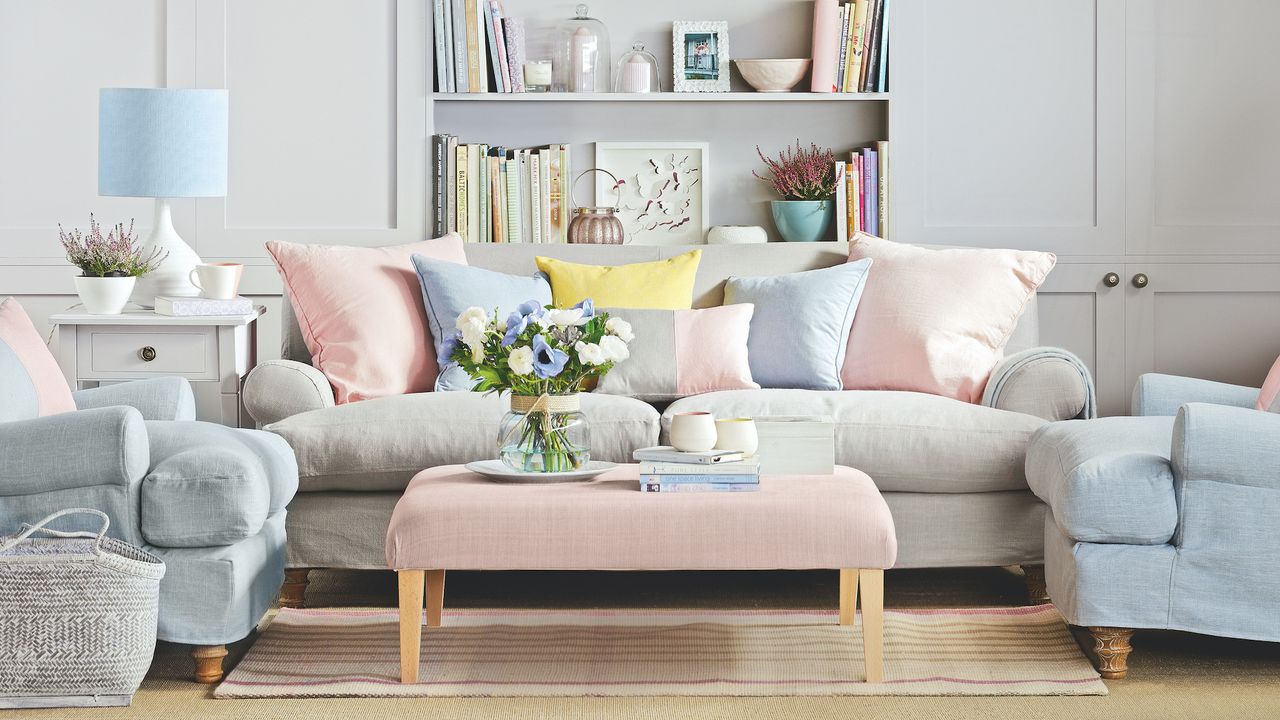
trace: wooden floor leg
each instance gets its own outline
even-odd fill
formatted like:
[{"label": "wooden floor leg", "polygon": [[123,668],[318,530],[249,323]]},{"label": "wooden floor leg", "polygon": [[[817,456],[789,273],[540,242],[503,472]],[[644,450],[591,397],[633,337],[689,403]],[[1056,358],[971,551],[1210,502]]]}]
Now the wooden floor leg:
[{"label": "wooden floor leg", "polygon": [[1029,601],[1033,604],[1042,604],[1050,602],[1050,598],[1047,589],[1044,565],[1021,565]]},{"label": "wooden floor leg", "polygon": [[426,586],[426,623],[428,627],[439,627],[441,622],[445,585],[445,570],[425,570]]},{"label": "wooden floor leg", "polygon": [[199,645],[192,648],[191,655],[195,662],[195,671],[194,678],[196,682],[204,684],[218,683],[223,677],[223,671],[222,664],[227,652],[225,645]]},{"label": "wooden floor leg", "polygon": [[400,659],[402,683],[414,683],[418,681],[419,672],[424,584],[424,570],[399,570],[398,575],[400,630]]},{"label": "wooden floor leg", "polygon": [[839,623],[843,626],[851,626],[855,624],[855,613],[858,584],[858,569],[840,569],[839,574],[840,581],[839,588],[839,602],[840,610]]},{"label": "wooden floor leg", "polygon": [[1089,627],[1088,630],[1093,640],[1093,650],[1091,654],[1095,659],[1101,676],[1105,679],[1124,679],[1127,674],[1127,659],[1132,650],[1130,640],[1135,631],[1131,629],[1108,627]]},{"label": "wooden floor leg", "polygon": [[867,682],[883,682],[883,569],[861,569],[858,571],[861,596],[863,638],[864,646],[864,660]]},{"label": "wooden floor leg", "polygon": [[291,608],[296,609],[304,607],[304,595],[309,582],[309,568],[297,568],[295,569],[286,569],[284,580],[281,587],[279,598],[279,604],[281,608]]}]

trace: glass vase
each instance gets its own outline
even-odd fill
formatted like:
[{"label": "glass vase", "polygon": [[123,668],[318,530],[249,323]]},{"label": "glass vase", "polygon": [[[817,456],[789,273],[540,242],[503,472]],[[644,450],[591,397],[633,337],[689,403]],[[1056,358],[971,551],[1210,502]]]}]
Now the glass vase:
[{"label": "glass vase", "polygon": [[533,396],[511,395],[511,407],[500,423],[498,438],[499,457],[504,464],[515,471],[539,473],[564,472],[585,468],[590,460],[590,429],[585,415],[580,409],[578,394]]}]

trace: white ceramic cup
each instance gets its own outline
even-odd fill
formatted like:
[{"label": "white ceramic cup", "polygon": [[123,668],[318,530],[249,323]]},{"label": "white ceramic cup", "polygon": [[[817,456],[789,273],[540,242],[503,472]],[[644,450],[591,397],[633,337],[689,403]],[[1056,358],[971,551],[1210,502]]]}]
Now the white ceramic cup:
[{"label": "white ceramic cup", "polygon": [[756,426],[752,418],[727,418],[716,420],[717,440],[714,447],[718,450],[742,452],[745,458],[754,456],[758,448],[758,436]]},{"label": "white ceramic cup", "polygon": [[670,433],[670,439],[673,446],[677,450],[685,452],[699,452],[711,450],[716,446],[717,434],[714,416],[708,412],[688,412],[675,414],[672,418]]},{"label": "white ceramic cup", "polygon": [[232,299],[236,297],[244,266],[237,263],[208,263],[198,265],[189,273],[190,282],[200,290],[202,297],[213,299]]}]

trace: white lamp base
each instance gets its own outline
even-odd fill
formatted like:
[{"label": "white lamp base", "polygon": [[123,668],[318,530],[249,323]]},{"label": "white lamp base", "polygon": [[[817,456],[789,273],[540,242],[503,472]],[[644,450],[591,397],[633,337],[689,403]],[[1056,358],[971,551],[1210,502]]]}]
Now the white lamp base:
[{"label": "white lamp base", "polygon": [[130,300],[143,308],[153,309],[156,296],[199,296],[200,290],[190,282],[190,273],[202,261],[193,249],[184,242],[173,227],[170,207],[168,199],[157,198],[152,232],[141,245],[144,258],[158,249],[166,255],[156,270],[139,278]]}]

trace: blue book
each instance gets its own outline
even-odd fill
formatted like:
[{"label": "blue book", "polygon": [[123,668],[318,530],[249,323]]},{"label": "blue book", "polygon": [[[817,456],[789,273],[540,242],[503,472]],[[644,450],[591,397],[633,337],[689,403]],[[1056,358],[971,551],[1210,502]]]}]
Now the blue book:
[{"label": "blue book", "polygon": [[888,50],[887,46],[889,38],[889,0],[882,0],[882,26],[880,38],[880,61],[878,69],[878,75],[875,92],[887,92],[887,82]]},{"label": "blue book", "polygon": [[641,483],[641,492],[686,493],[717,492],[748,492],[757,491],[759,486],[755,484],[707,483],[654,483]]},{"label": "blue book", "polygon": [[865,200],[863,208],[865,213],[864,218],[864,226],[868,234],[879,237],[878,228],[878,216],[877,203],[879,190],[878,181],[878,155],[875,150],[863,149],[863,177]]},{"label": "blue book", "polygon": [[759,474],[736,474],[732,475],[720,474],[650,474],[641,474],[641,482],[646,483],[654,482],[666,484],[759,484]]}]

